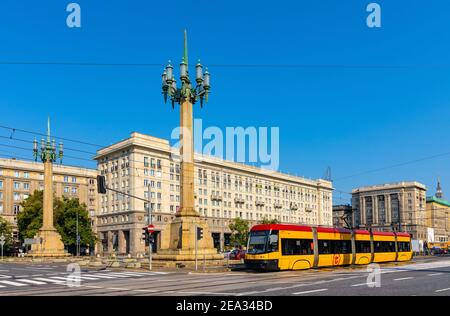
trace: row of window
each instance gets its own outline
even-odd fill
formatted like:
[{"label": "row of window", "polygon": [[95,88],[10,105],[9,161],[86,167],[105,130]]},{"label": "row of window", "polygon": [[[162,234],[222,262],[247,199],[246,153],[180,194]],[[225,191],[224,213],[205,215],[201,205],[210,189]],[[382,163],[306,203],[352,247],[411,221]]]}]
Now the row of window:
[{"label": "row of window", "polygon": [[[310,255],[314,254],[314,244],[312,239],[281,239],[282,255]],[[351,254],[352,252],[351,240],[318,240],[318,246],[319,254]],[[374,244],[374,253],[395,252],[395,242],[376,241]],[[355,243],[356,253],[371,253],[370,241],[356,241]],[[409,242],[398,242],[398,252],[408,252],[411,250],[411,246]]]}]

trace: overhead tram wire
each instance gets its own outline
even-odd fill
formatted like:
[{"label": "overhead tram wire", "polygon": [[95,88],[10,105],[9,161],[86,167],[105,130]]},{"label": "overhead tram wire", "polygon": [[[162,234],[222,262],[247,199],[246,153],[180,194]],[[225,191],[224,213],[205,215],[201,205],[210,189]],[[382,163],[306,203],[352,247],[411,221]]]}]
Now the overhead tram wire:
[{"label": "overhead tram wire", "polygon": [[[210,67],[223,68],[260,68],[265,69],[269,68],[288,69],[356,69],[393,70],[446,70],[450,69],[450,65],[444,64],[428,64],[406,65],[390,65],[386,64],[382,65],[353,64],[234,64],[214,63],[209,65]],[[94,67],[141,67],[145,68],[152,67],[163,67],[166,65],[162,63],[111,63],[89,62],[57,61],[12,61],[0,60],[0,65],[11,66],[51,66]]]},{"label": "overhead tram wire", "polygon": [[[444,153],[438,154],[406,162],[396,164],[389,166],[374,169],[358,173],[351,175],[338,178],[333,180],[333,182],[340,181],[367,174],[373,173],[407,165],[416,163],[441,157],[450,155],[450,152],[446,152]],[[10,127],[8,126],[0,125],[0,129],[1,128],[9,130],[14,133],[16,131],[37,135],[43,136],[47,136],[46,134],[39,132]],[[53,136],[57,139],[70,141],[71,142],[94,146],[100,149],[109,146],[103,145],[95,144],[75,139],[71,139],[55,136]],[[6,136],[0,136],[0,138],[13,139],[24,142],[28,142],[33,143],[33,141],[29,141],[21,139],[16,138],[12,136],[8,137]],[[96,155],[98,153],[94,153],[76,149],[64,148],[70,150]],[[143,161],[128,160],[135,162],[143,163]],[[350,193],[342,191],[341,193],[350,194]]]}]

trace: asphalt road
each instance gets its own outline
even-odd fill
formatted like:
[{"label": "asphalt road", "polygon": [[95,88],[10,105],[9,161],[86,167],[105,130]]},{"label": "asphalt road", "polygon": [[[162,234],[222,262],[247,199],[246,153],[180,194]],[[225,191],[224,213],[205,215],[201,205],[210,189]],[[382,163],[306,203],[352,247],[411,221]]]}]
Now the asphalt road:
[{"label": "asphalt road", "polygon": [[380,266],[379,275],[367,270],[366,266],[359,267],[329,268],[313,270],[260,273],[245,270],[219,273],[172,272],[154,271],[156,272],[104,269],[81,269],[80,274],[73,277],[67,270],[67,264],[26,264],[0,263],[0,296],[17,295],[91,295],[95,296],[114,295],[130,295],[199,296],[205,295],[236,296],[256,296],[289,295],[293,296],[332,295],[427,295],[450,296],[450,257],[436,257],[415,259],[407,263],[396,263],[384,264]]}]

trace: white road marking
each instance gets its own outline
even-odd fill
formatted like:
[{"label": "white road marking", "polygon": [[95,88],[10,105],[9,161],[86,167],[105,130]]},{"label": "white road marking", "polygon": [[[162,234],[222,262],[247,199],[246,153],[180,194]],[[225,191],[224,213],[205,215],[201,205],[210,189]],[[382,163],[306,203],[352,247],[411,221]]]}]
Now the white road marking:
[{"label": "white road marking", "polygon": [[444,274],[442,273],[431,273],[433,274],[428,274],[428,276],[436,276]]},{"label": "white road marking", "polygon": [[449,291],[450,289],[450,288],[447,288],[443,289],[437,290],[434,292],[438,293],[440,292]]},{"label": "white road marking", "polygon": [[51,278],[66,280],[70,279],[71,280],[84,280],[82,279],[91,280],[99,280],[99,278],[90,277],[82,276],[75,276],[76,275],[69,277],[70,276],[64,277],[53,277]]},{"label": "white road marking", "polygon": [[367,283],[368,282],[364,283],[356,284],[352,285],[352,287],[367,286],[369,287],[370,285],[374,285],[375,283],[376,282],[371,282]]},{"label": "white road marking", "polygon": [[400,278],[394,279],[394,281],[398,281],[407,280],[414,279],[414,277],[403,277],[405,278]]},{"label": "white road marking", "polygon": [[0,288],[2,288],[6,286],[0,285]]},{"label": "white road marking", "polygon": [[27,284],[20,283],[11,281],[0,281],[0,283],[7,284],[7,285],[22,286],[27,286]]},{"label": "white road marking", "polygon": [[94,277],[103,278],[109,279],[113,279],[116,277],[106,275],[104,274],[84,274],[84,276],[92,277],[96,278]]},{"label": "white road marking", "polygon": [[65,281],[52,279],[46,278],[35,278],[33,279],[46,282],[50,282],[60,284],[65,283]]},{"label": "white road marking", "polygon": [[18,279],[17,281],[33,284],[40,285],[48,284],[47,283],[40,281],[33,280],[29,279]]},{"label": "white road marking", "polygon": [[134,289],[136,290],[132,290],[130,291],[141,292],[150,292],[154,293],[155,292],[159,292],[155,290],[141,289]]},{"label": "white road marking", "polygon": [[103,287],[95,286],[86,286],[84,287],[91,288],[100,289]]},{"label": "white road marking", "polygon": [[127,291],[129,291],[129,289],[123,288],[107,288],[105,289],[112,290]]},{"label": "white road marking", "polygon": [[[125,275],[118,273],[109,273],[106,275],[111,276],[122,278],[126,278],[133,277],[133,275]],[[100,275],[102,275],[101,273]],[[104,273],[103,275],[105,275]]]},{"label": "white road marking", "polygon": [[312,290],[299,292],[291,293],[294,295],[299,295],[312,293],[321,292],[328,291],[328,289],[318,289],[316,290]]}]

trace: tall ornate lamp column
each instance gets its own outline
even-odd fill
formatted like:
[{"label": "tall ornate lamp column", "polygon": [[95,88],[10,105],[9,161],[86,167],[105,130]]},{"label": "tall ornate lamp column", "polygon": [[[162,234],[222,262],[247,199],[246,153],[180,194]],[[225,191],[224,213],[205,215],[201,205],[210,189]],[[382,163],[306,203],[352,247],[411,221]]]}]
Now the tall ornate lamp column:
[{"label": "tall ornate lamp column", "polygon": [[[40,243],[32,245],[30,254],[31,256],[46,257],[54,257],[69,256],[65,251],[61,237],[55,228],[53,222],[53,172],[52,170],[53,164],[56,160],[56,144],[54,138],[52,142],[50,135],[50,121],[48,118],[47,136],[47,140],[42,139],[41,142],[40,154],[39,152],[37,140],[35,138],[33,151],[36,162],[39,155],[44,165],[44,185],[43,208],[43,225],[35,237],[35,239],[40,240]],[[63,146],[60,142],[58,155],[61,162],[62,161],[63,153]]]},{"label": "tall ornate lamp column", "polygon": [[184,31],[184,54],[180,67],[180,74],[181,88],[177,88],[176,81],[173,75],[173,67],[169,62],[162,76],[162,90],[165,102],[170,97],[173,109],[176,103],[180,104],[180,145],[181,173],[181,195],[180,208],[174,220],[166,227],[162,233],[161,249],[154,259],[189,261],[195,260],[196,227],[203,228],[203,239],[199,240],[197,253],[200,258],[208,260],[217,259],[223,259],[223,255],[218,254],[214,247],[212,237],[206,222],[202,221],[195,208],[194,192],[194,159],[193,126],[193,104],[199,100],[203,108],[203,100],[207,102],[210,85],[210,80],[208,70],[203,74],[202,66],[199,62],[196,66],[196,81],[197,85],[193,87],[190,80],[188,70],[187,35]]}]

